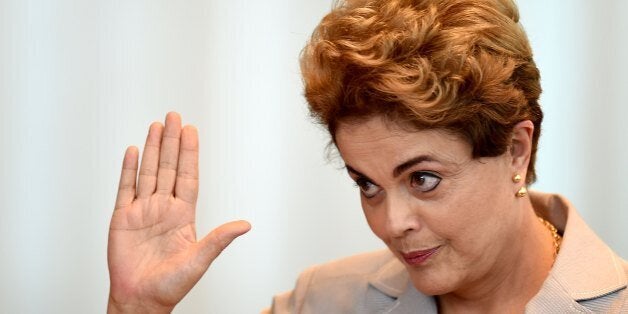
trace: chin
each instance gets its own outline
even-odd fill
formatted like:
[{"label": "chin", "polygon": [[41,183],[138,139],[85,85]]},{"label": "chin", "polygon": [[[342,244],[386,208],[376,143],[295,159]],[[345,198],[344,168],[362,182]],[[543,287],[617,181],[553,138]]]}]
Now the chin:
[{"label": "chin", "polygon": [[455,290],[454,280],[452,280],[446,276],[439,276],[436,271],[431,271],[428,275],[422,272],[418,272],[413,269],[408,269],[411,281],[416,289],[423,294],[432,296],[448,294]]}]

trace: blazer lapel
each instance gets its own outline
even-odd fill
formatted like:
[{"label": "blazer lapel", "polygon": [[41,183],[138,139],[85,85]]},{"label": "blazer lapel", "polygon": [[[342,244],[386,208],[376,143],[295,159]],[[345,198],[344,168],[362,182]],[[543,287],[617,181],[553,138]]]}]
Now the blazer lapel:
[{"label": "blazer lapel", "polygon": [[415,289],[410,280],[404,266],[393,256],[392,259],[387,263],[377,272],[372,275],[369,279],[370,285],[393,299],[389,307],[382,313],[395,314],[420,313],[432,314],[431,313],[437,314],[437,308],[433,297],[422,294]]},{"label": "blazer lapel", "polygon": [[417,291],[410,282],[404,293],[397,298],[397,299],[385,313],[392,314],[406,314],[413,313],[438,314],[436,303],[433,297],[425,295]]},{"label": "blazer lapel", "polygon": [[549,219],[563,234],[563,240],[560,251],[549,275],[538,294],[528,303],[526,310],[532,312],[536,309],[546,312],[558,312],[562,309],[585,310],[577,301],[590,300],[627,288],[627,279],[623,269],[621,259],[601,240],[597,236],[586,224],[567,200],[557,195],[533,192],[530,194],[533,205],[539,214]]}]

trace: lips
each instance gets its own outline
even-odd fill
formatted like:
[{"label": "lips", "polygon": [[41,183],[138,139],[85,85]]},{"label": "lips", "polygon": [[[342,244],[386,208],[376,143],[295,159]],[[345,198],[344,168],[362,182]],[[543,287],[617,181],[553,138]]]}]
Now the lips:
[{"label": "lips", "polygon": [[421,250],[413,251],[406,253],[402,253],[402,255],[406,263],[412,266],[417,266],[422,264],[433,255],[440,249],[440,246],[438,246],[433,248],[425,250]]}]

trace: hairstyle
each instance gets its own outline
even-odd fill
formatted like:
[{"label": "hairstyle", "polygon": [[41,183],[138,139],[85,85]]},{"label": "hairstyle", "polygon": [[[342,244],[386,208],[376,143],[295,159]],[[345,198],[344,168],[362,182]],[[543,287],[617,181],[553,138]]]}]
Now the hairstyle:
[{"label": "hairstyle", "polygon": [[539,72],[533,60],[530,45],[520,24],[517,7],[511,0],[347,0],[337,3],[332,11],[321,20],[301,55],[301,67],[305,88],[305,95],[312,115],[321,123],[326,125],[334,142],[336,128],[339,122],[359,121],[378,114],[400,125],[408,124],[419,129],[436,128],[446,129],[460,135],[471,144],[473,158],[500,156],[510,147],[513,127],[522,120],[531,120],[534,125],[532,152],[526,180],[528,184],[536,179],[534,164],[543,115],[538,102],[541,91]]}]

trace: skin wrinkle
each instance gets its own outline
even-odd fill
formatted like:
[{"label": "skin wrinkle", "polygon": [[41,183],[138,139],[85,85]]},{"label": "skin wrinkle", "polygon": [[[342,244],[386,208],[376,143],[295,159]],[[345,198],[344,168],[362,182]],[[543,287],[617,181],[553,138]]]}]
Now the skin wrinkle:
[{"label": "skin wrinkle", "polygon": [[178,164],[176,160],[170,160],[160,160],[159,163],[159,171],[168,170],[172,171],[176,171],[177,170],[177,166]]},{"label": "skin wrinkle", "polygon": [[[170,233],[175,233],[179,234],[179,237],[185,239],[190,242],[195,242],[195,240],[184,234],[183,229],[189,227],[196,222],[193,220],[188,222],[183,222],[174,227],[163,227],[163,223],[158,223],[150,225],[145,228],[137,229],[129,229],[126,231],[145,230],[153,235],[152,237],[143,241],[136,243],[135,246],[137,247],[141,246],[144,242],[149,241],[155,241],[154,238],[161,239],[165,238],[160,236]],[[167,252],[172,250],[165,246],[159,246],[162,250]],[[154,230],[156,232],[150,232]]]},{"label": "skin wrinkle", "polygon": [[[385,135],[377,134],[373,134],[371,129],[365,132],[370,135],[367,139],[362,141],[362,143],[368,144],[396,137],[405,132],[410,132],[421,131],[408,123],[401,124],[397,123],[392,123],[392,121],[387,121],[385,124],[386,129],[390,131],[390,133]],[[426,156],[442,156],[442,158],[438,158],[438,162],[445,163],[444,160],[453,160],[446,165],[453,168],[456,170],[450,172],[451,176],[458,175],[467,164],[473,160],[458,160],[460,156],[455,156],[445,152],[427,151]],[[362,119],[355,119],[352,121],[344,121],[341,125],[344,127],[354,128],[366,125],[365,122],[369,120],[369,118],[364,118]],[[437,130],[452,140],[458,140],[462,138],[452,131],[444,129]],[[483,162],[481,158],[475,160],[478,162]],[[460,165],[456,167],[456,161]]]},{"label": "skin wrinkle", "polygon": [[[181,197],[177,197],[177,200],[181,201],[187,204],[191,207],[194,207],[196,205],[196,201],[193,202],[185,199],[186,198]],[[176,198],[176,195],[175,196]]]}]

